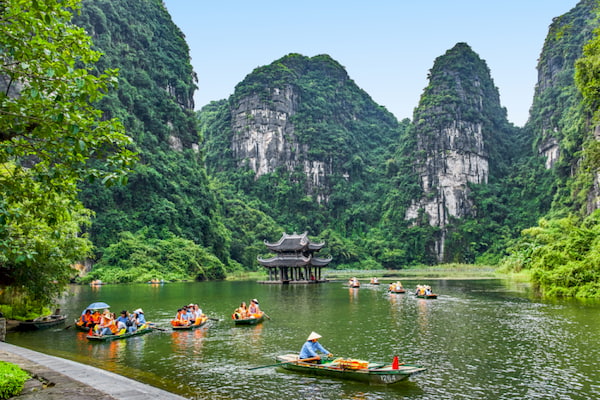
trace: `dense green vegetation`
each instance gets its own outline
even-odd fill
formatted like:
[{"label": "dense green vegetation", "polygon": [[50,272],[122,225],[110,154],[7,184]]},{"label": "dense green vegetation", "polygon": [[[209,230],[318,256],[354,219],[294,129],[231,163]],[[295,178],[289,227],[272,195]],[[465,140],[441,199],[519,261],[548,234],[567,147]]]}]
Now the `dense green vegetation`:
[{"label": "dense green vegetation", "polygon": [[58,2],[33,2],[21,0],[7,0],[0,5],[0,21],[3,27],[0,31],[0,154],[0,284],[11,287],[14,300],[24,293],[29,299],[29,305],[39,310],[62,291],[72,274],[70,264],[89,255],[92,244],[85,235],[80,235],[83,227],[89,224],[91,214],[78,199],[78,186],[84,181],[95,181],[100,185],[124,182],[134,156],[128,148],[131,142],[119,121],[102,114],[92,103],[100,100],[117,81],[114,69],[98,70],[93,68],[101,54],[91,50],[89,38],[83,30],[72,25],[70,9],[77,9],[78,2],[73,0]]},{"label": "dense green vegetation", "polygon": [[[523,236],[513,249],[512,254],[503,261],[503,266],[513,271],[528,270],[534,282],[541,292],[550,296],[600,297],[600,214],[597,208],[599,192],[598,185],[600,174],[600,144],[594,132],[600,121],[598,112],[600,101],[600,75],[599,71],[600,39],[598,28],[592,36],[590,24],[585,24],[585,29],[577,29],[590,18],[583,11],[594,10],[597,5],[593,2],[582,2],[581,7],[553,24],[545,46],[550,54],[562,53],[567,64],[553,85],[545,90],[554,94],[559,90],[570,95],[562,95],[563,108],[554,108],[556,103],[543,95],[537,98],[539,108],[543,102],[552,110],[552,121],[545,121],[546,125],[554,122],[560,129],[556,129],[561,145],[561,156],[556,169],[556,193],[552,212],[536,226],[523,231]],[[575,47],[573,37],[581,40],[592,37],[584,47]],[[598,26],[598,21],[594,18],[594,26]]]},{"label": "dense green vegetation", "polygon": [[107,282],[124,283],[144,283],[154,279],[169,281],[192,279],[198,280],[221,279],[225,277],[225,268],[222,262],[215,256],[202,247],[189,240],[174,236],[164,239],[147,237],[143,229],[134,234],[127,232],[122,232],[117,242],[108,246],[105,250],[102,258],[91,272],[85,277],[84,281],[89,282],[95,279],[100,279]]},{"label": "dense green vegetation", "polygon": [[542,219],[538,226],[523,230],[523,238],[513,250],[511,255],[502,261],[505,268],[518,272],[524,269],[530,270],[534,282],[543,293],[548,296],[583,297],[600,297],[600,209],[583,219],[573,215],[562,218]]},{"label": "dense green vegetation", "polygon": [[[119,240],[124,241],[127,236],[120,236],[120,232],[131,232],[137,240],[147,240],[146,246],[157,246],[156,251],[167,242],[179,242],[192,241],[206,253],[214,255],[219,261],[202,266],[202,273],[195,267],[182,265],[178,271],[170,274],[163,269],[161,275],[186,279],[222,276],[222,267],[235,268],[229,257],[229,235],[219,211],[216,194],[209,187],[209,180],[203,165],[203,154],[198,145],[200,139],[193,110],[192,96],[195,89],[196,77],[189,62],[189,49],[179,29],[174,24],[160,0],[120,2],[84,0],[81,14],[74,18],[75,23],[85,28],[92,36],[94,47],[104,54],[98,65],[119,68],[119,89],[111,92],[99,104],[106,114],[119,118],[134,141],[140,160],[130,175],[126,186],[103,188],[93,184],[84,185],[80,196],[84,204],[97,214],[88,231],[95,245],[98,258]],[[106,281],[132,280],[133,272],[127,276],[105,273],[106,268],[100,268],[93,274]],[[157,272],[150,261],[127,259],[137,271],[148,271],[144,276]],[[184,271],[190,272],[188,276],[180,276]]]},{"label": "dense green vegetation", "polygon": [[18,395],[23,390],[24,384],[29,378],[29,374],[18,366],[14,364],[2,361],[0,361],[0,399],[8,399]]}]

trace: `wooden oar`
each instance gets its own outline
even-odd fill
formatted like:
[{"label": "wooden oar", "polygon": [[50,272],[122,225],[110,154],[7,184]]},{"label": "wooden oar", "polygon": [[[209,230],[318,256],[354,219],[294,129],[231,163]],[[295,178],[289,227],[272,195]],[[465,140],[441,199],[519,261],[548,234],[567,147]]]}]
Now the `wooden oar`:
[{"label": "wooden oar", "polygon": [[155,323],[151,322],[147,322],[147,324],[149,328],[161,331],[169,331],[168,329],[162,328],[156,325]]},{"label": "wooden oar", "polygon": [[77,324],[78,320],[75,320],[75,322],[71,324],[64,328],[64,330],[66,330],[73,326],[73,325]]},{"label": "wooden oar", "polygon": [[271,317],[267,315],[267,314],[263,312],[263,315],[269,320],[271,320]]},{"label": "wooden oar", "polygon": [[270,367],[283,365],[286,364],[302,362],[312,361],[320,359],[320,357],[319,356],[315,356],[310,358],[294,360],[295,361],[284,362],[273,364],[256,367],[250,368],[247,369],[249,370],[253,370],[257,369]]},{"label": "wooden oar", "polygon": [[210,317],[207,318],[210,320],[215,321],[219,322],[217,321],[222,321],[222,319]]}]

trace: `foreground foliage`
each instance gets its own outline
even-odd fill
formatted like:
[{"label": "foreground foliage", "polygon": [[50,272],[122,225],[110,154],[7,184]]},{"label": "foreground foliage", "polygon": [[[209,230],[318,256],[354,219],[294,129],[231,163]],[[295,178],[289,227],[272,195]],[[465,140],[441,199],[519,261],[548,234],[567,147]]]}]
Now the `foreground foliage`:
[{"label": "foreground foliage", "polygon": [[151,237],[169,240],[174,235],[194,242],[220,259],[222,263],[229,265],[229,233],[223,224],[214,192],[210,189],[202,152],[199,146],[200,138],[194,112],[193,94],[196,89],[197,78],[191,66],[188,46],[180,30],[173,22],[161,0],[134,0],[123,2],[108,0],[83,0],[81,13],[74,18],[74,22],[85,29],[92,38],[94,49],[104,53],[98,64],[98,68],[119,68],[119,87],[100,100],[98,107],[107,115],[120,118],[134,142],[140,159],[129,175],[126,185],[108,188],[92,184],[83,185],[80,197],[85,205],[97,213],[88,232],[96,247],[96,255],[101,257],[103,249],[119,240],[119,232],[136,232],[145,228]]},{"label": "foreground foliage", "polygon": [[8,399],[19,394],[23,390],[24,384],[30,377],[29,374],[16,365],[8,362],[0,361],[0,399]]},{"label": "foreground foliage", "polygon": [[523,238],[511,256],[504,260],[503,266],[513,271],[518,272],[523,269],[529,269],[534,283],[545,296],[584,297],[600,297],[600,209],[583,220],[575,215],[554,219],[542,219],[538,226],[523,230]]},{"label": "foreground foliage", "polygon": [[116,71],[108,70],[94,74],[90,70],[101,55],[90,49],[90,40],[83,30],[71,24],[71,11],[78,9],[79,1],[42,2],[19,0],[7,0],[0,3],[0,166],[0,285],[8,285],[25,293],[40,304],[47,303],[61,292],[71,275],[70,265],[90,254],[91,242],[79,233],[92,216],[77,199],[78,185],[85,180],[96,180],[104,184],[122,183],[135,157],[127,148],[130,143],[119,120],[107,118],[91,104],[103,97],[116,81]]},{"label": "foreground foliage", "polygon": [[[561,155],[556,172],[559,189],[555,195],[553,213],[541,220],[537,226],[525,230],[512,255],[503,261],[503,265],[513,271],[528,270],[535,284],[545,296],[600,297],[600,212],[597,208],[598,200],[598,183],[600,179],[600,145],[595,133],[599,120],[600,88],[600,31],[596,29],[588,42],[581,51],[581,56],[561,73],[567,77],[564,81],[575,84],[565,85],[564,91],[580,91],[575,95],[570,95],[568,105],[558,112],[560,125],[564,124],[564,129],[557,130],[561,135]],[[561,32],[561,37],[566,32],[575,28],[569,20],[562,23],[559,19],[551,28],[551,32]],[[547,40],[546,46],[560,47],[560,40],[551,43],[557,36]],[[591,8],[597,8],[597,4],[590,2],[580,3]],[[575,30],[576,35],[583,35],[587,31]],[[544,100],[545,96],[539,96],[538,101]]]}]

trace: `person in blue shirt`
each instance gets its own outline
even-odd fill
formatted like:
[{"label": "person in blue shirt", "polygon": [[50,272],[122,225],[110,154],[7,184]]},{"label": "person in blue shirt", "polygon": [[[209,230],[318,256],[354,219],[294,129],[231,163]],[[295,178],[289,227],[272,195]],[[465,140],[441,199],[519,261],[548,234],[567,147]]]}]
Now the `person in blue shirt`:
[{"label": "person in blue shirt", "polygon": [[137,325],[138,327],[143,325],[146,324],[145,316],[143,310],[140,308],[139,308],[134,311],[135,318],[137,321]]},{"label": "person in blue shirt", "polygon": [[299,355],[299,359],[304,359],[317,357],[321,358],[319,357],[318,352],[325,354],[329,357],[333,356],[329,351],[324,348],[318,341],[322,336],[317,333],[313,331],[309,336],[303,346],[301,350]]},{"label": "person in blue shirt", "polygon": [[127,331],[127,319],[128,321],[127,311],[125,310],[123,310],[118,318],[116,318],[117,328],[120,330],[118,331],[124,330],[123,332]]}]

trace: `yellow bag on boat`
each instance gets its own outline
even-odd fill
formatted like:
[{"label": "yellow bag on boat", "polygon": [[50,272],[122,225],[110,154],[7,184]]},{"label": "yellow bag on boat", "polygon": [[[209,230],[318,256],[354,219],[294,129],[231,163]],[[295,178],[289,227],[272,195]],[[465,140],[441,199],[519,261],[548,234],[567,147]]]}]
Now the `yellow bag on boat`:
[{"label": "yellow bag on boat", "polygon": [[338,358],[333,361],[333,363],[337,363],[341,368],[350,369],[364,369],[368,368],[369,362],[367,361],[360,360],[354,359],[350,359]]}]

